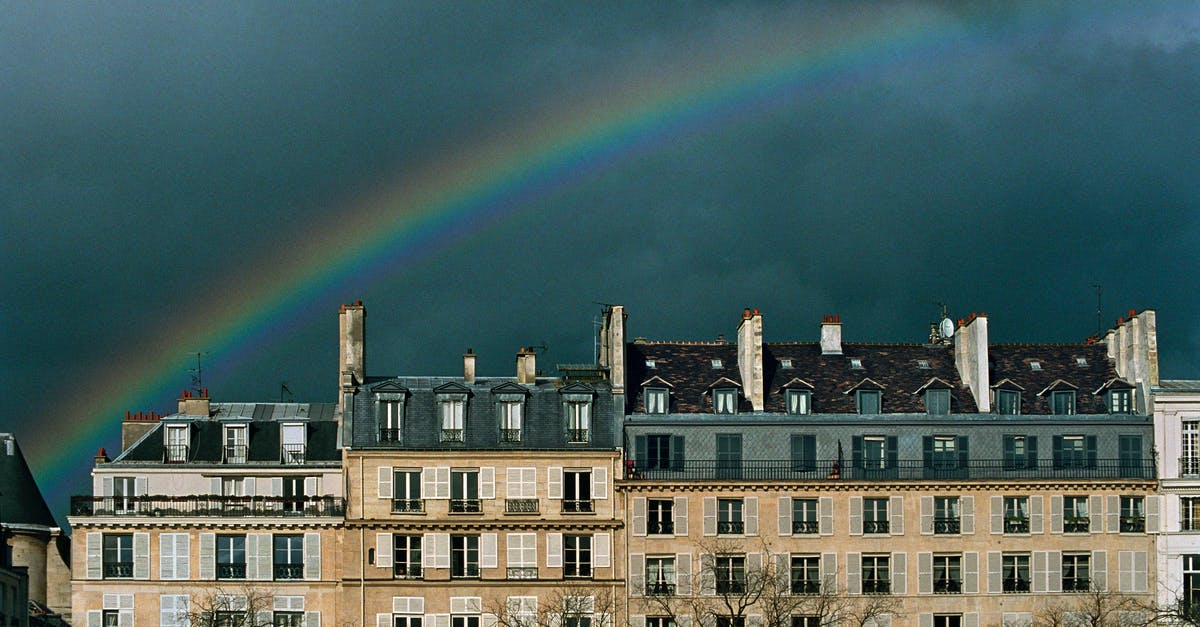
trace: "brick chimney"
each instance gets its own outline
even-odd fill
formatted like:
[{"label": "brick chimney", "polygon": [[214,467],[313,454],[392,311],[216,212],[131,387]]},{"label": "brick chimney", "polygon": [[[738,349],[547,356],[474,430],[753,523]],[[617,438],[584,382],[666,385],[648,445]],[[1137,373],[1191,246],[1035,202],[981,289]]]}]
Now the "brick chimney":
[{"label": "brick chimney", "polygon": [[463,355],[464,367],[464,383],[472,383],[475,381],[476,371],[476,356],[471,348],[468,348],[466,353]]},{"label": "brick chimney", "polygon": [[122,452],[127,450],[142,437],[156,426],[161,419],[161,415],[154,412],[134,412],[127,411],[122,426]]},{"label": "brick chimney", "polygon": [[199,394],[184,390],[178,400],[178,413],[182,414],[202,416],[207,417],[211,416],[210,400],[207,389],[203,389]]},{"label": "brick chimney", "polygon": [[536,354],[532,348],[522,348],[518,351],[516,360],[517,364],[517,383],[531,385],[536,383]]},{"label": "brick chimney", "polygon": [[824,316],[821,325],[821,334],[820,341],[821,351],[823,355],[839,355],[843,354],[842,347],[842,328],[839,314]]},{"label": "brick chimney", "polygon": [[979,413],[990,413],[991,398],[988,341],[988,320],[985,314],[973,314],[966,321],[960,320],[954,335],[954,352],[956,369],[960,377],[972,392]]},{"label": "brick chimney", "polygon": [[1130,309],[1127,316],[1118,319],[1115,327],[1107,332],[1104,338],[1108,356],[1114,360],[1117,374],[1136,386],[1136,405],[1139,413],[1148,414],[1153,412],[1150,389],[1159,384],[1157,349],[1156,312],[1150,308],[1139,312]]},{"label": "brick chimney", "polygon": [[763,334],[763,321],[759,310],[746,309],[739,325],[737,334],[738,350],[738,363],[744,394],[750,401],[754,411],[759,412],[764,410]]}]

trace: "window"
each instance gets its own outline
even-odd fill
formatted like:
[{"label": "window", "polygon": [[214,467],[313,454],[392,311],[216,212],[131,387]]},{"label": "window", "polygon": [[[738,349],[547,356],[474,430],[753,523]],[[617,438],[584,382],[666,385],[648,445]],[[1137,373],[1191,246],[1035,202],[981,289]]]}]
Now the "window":
[{"label": "window", "polygon": [[933,614],[933,627],[962,627],[962,616],[959,614]]},{"label": "window", "polygon": [[224,429],[224,459],[225,463],[245,463],[247,451],[247,425],[226,425]]},{"label": "window", "polygon": [[788,389],[785,394],[787,413],[793,415],[806,415],[811,413],[811,392],[804,390],[798,390]]},{"label": "window", "polygon": [[927,370],[931,368],[929,361],[925,359],[917,359],[916,362],[918,369]]},{"label": "window", "polygon": [[1020,391],[1014,390],[1002,390],[996,390],[996,413],[1003,415],[1020,415]]},{"label": "window", "polygon": [[863,532],[866,534],[884,534],[889,533],[888,508],[888,498],[863,498]]},{"label": "window", "polygon": [[967,441],[966,437],[950,436],[924,436],[923,443],[926,469],[936,471],[951,471],[965,468],[966,464]]},{"label": "window", "polygon": [[115,610],[103,610],[102,619],[104,627],[119,627],[119,611]]},{"label": "window", "polygon": [[1033,469],[1037,467],[1036,442],[1036,436],[1012,435],[1003,435],[1003,447],[1004,469],[1011,470]]},{"label": "window", "polygon": [[380,432],[380,442],[385,443],[401,441],[402,418],[404,405],[403,400],[395,399],[380,399],[378,405]]},{"label": "window", "polygon": [[1181,531],[1200,531],[1200,497],[1180,497],[1181,509]]},{"label": "window", "polygon": [[713,390],[713,399],[714,413],[721,414],[737,414],[737,394],[735,389],[729,389],[723,388]]},{"label": "window", "polygon": [[1121,473],[1122,477],[1141,477],[1143,474],[1142,439],[1140,435],[1120,435],[1118,439],[1118,450]]},{"label": "window", "polygon": [[477,513],[481,511],[481,503],[478,492],[479,486],[479,472],[475,470],[451,470],[451,480],[450,513]]},{"label": "window", "polygon": [[500,425],[500,441],[506,443],[519,443],[522,439],[522,419],[523,403],[520,401],[501,401],[498,406]]},{"label": "window", "polygon": [[441,421],[441,427],[440,442],[465,442],[465,408],[466,402],[465,398],[444,398],[438,402]]},{"label": "window", "polygon": [[791,555],[791,590],[792,594],[809,595],[820,594],[820,559],[818,555]]},{"label": "window", "polygon": [[960,594],[962,590],[961,555],[933,555],[933,590],[935,594]]},{"label": "window", "polygon": [[1090,521],[1088,510],[1088,498],[1085,496],[1065,496],[1063,499],[1063,533],[1086,533],[1089,531]]},{"label": "window", "polygon": [[670,470],[674,464],[676,470],[682,470],[683,450],[683,437],[660,434],[637,436],[638,456],[642,462],[641,469],[646,470]]},{"label": "window", "polygon": [[647,388],[644,390],[645,400],[645,412],[649,414],[663,414],[668,413],[668,390],[664,388]]},{"label": "window", "polygon": [[793,369],[793,359],[781,359],[780,363],[782,369]]},{"label": "window", "polygon": [[717,616],[715,623],[716,627],[745,627],[745,616]]},{"label": "window", "polygon": [[1028,504],[1028,497],[1024,496],[1017,497],[1004,497],[1003,501],[1004,513],[1004,533],[1013,534],[1020,534],[1029,533],[1030,529],[1030,524]]},{"label": "window", "polygon": [[424,506],[421,494],[421,472],[414,469],[394,471],[392,511],[396,513],[413,512],[424,512]]},{"label": "window", "polygon": [[133,534],[103,534],[103,555],[102,562],[104,578],[131,578],[133,574]]},{"label": "window", "polygon": [[877,390],[860,390],[856,392],[857,414],[879,414],[881,405],[881,393]]},{"label": "window", "polygon": [[563,488],[562,511],[572,513],[587,513],[594,512],[594,506],[591,491],[592,474],[590,470],[565,470],[563,474]]},{"label": "window", "polygon": [[1029,364],[1031,371],[1039,371],[1042,369],[1039,361],[1034,360],[1029,362]]},{"label": "window", "polygon": [[303,542],[303,535],[290,535],[276,534],[273,538],[273,562],[274,578],[278,580],[295,579],[302,579],[304,575]]},{"label": "window", "polygon": [[133,497],[138,496],[136,489],[136,481],[135,477],[119,477],[113,477],[113,487],[112,491],[113,503],[113,510],[115,514],[129,513],[133,513],[135,509],[133,500]]},{"label": "window", "polygon": [[890,584],[889,565],[890,555],[862,555],[862,593],[867,594],[890,594]]},{"label": "window", "polygon": [[304,623],[304,612],[293,612],[275,611],[273,614],[273,627],[303,627]]},{"label": "window", "polygon": [[591,627],[592,623],[591,616],[583,615],[566,615],[562,617],[561,623],[561,627]]},{"label": "window", "polygon": [[737,479],[741,477],[742,454],[742,434],[716,434],[717,472],[718,478],[729,479]]},{"label": "window", "polygon": [[507,538],[507,580],[538,579],[537,544],[538,535],[533,533],[508,533]]},{"label": "window", "polygon": [[422,535],[396,534],[393,538],[393,551],[394,555],[393,568],[394,577],[398,579],[420,579],[422,575]]},{"label": "window", "polygon": [[744,533],[743,509],[743,501],[739,498],[722,498],[717,500],[718,509],[717,534],[740,534]]},{"label": "window", "polygon": [[245,611],[216,611],[213,622],[214,627],[244,627],[246,624],[246,615]]},{"label": "window", "polygon": [[893,468],[897,466],[897,438],[893,436],[852,436],[852,458],[854,468],[866,471],[863,476],[870,477],[877,477],[887,473],[876,472]]},{"label": "window", "polygon": [[791,437],[791,453],[792,471],[801,472],[815,470],[816,466],[816,455],[815,436],[811,435],[805,435],[793,434]]},{"label": "window", "polygon": [[1051,392],[1050,401],[1051,413],[1057,415],[1073,415],[1075,412],[1075,391],[1065,390],[1067,391],[1055,391]]},{"label": "window", "polygon": [[1068,435],[1070,436],[1055,436],[1054,440],[1055,446],[1055,468],[1090,468],[1095,467],[1096,459],[1096,436]]},{"label": "window", "polygon": [[451,620],[451,627],[480,627],[480,617],[471,615],[452,615]]},{"label": "window", "polygon": [[720,359],[712,359],[711,364],[713,369],[719,369],[723,368],[723,361]]},{"label": "window", "polygon": [[814,615],[797,615],[791,617],[791,627],[821,627],[821,617]]},{"label": "window", "polygon": [[422,623],[423,617],[419,615],[395,615],[393,618],[393,627],[422,627]]},{"label": "window", "polygon": [[850,358],[850,368],[853,370],[860,370],[864,369],[861,358]]},{"label": "window", "polygon": [[717,594],[737,594],[744,593],[746,584],[745,555],[717,555],[714,561],[716,590]]},{"label": "window", "polygon": [[1108,395],[1109,412],[1113,414],[1127,414],[1132,413],[1133,409],[1132,404],[1132,390],[1126,389],[1120,390],[1111,390]]},{"label": "window", "polygon": [[1194,554],[1182,555],[1183,569],[1183,587],[1181,594],[1180,603],[1187,615],[1194,616],[1200,609],[1200,555]]},{"label": "window", "polygon": [[479,535],[464,535],[452,534],[451,538],[451,578],[476,578],[480,577],[479,562]]},{"label": "window", "polygon": [[188,461],[189,453],[189,434],[187,425],[169,425],[166,427],[165,456],[164,461],[167,463],[182,463]]},{"label": "window", "polygon": [[1062,558],[1062,592],[1086,592],[1090,590],[1090,554],[1081,554],[1063,553]]},{"label": "window", "polygon": [[1030,556],[1026,554],[1004,554],[1002,558],[1002,590],[1006,593],[1030,593]]},{"label": "window", "polygon": [[305,463],[306,443],[306,426],[302,424],[283,424],[280,426],[281,432],[281,462],[285,464],[301,464]]},{"label": "window", "polygon": [[925,399],[926,413],[930,415],[945,415],[950,413],[950,406],[951,398],[949,389],[927,389],[925,393]]},{"label": "window", "polygon": [[590,578],[592,574],[592,558],[591,535],[577,535],[569,534],[563,536],[563,576],[567,578]]},{"label": "window", "polygon": [[792,498],[792,534],[815,534],[819,532],[818,504],[818,500],[814,498]]},{"label": "window", "polygon": [[675,595],[675,557],[646,557],[646,595]]},{"label": "window", "polygon": [[1120,532],[1129,533],[1141,533],[1145,532],[1145,522],[1144,497],[1140,496],[1120,496]]},{"label": "window", "polygon": [[568,440],[572,443],[586,443],[590,441],[590,402],[582,401],[568,401],[566,405]]},{"label": "window", "polygon": [[1181,447],[1182,457],[1180,461],[1180,470],[1181,476],[1195,476],[1200,475],[1200,421],[1192,420],[1184,420],[1182,424],[1182,430]]},{"label": "window", "polygon": [[246,554],[245,543],[246,537],[242,535],[217,535],[216,540],[216,573],[217,579],[244,579],[246,575]]},{"label": "window", "polygon": [[1081,357],[1077,356],[1076,359],[1076,363],[1078,367],[1087,367],[1088,363],[1085,357]]},{"label": "window", "polygon": [[648,616],[646,619],[646,627],[677,627],[675,622],[670,616]]},{"label": "window", "polygon": [[960,497],[934,497],[935,510],[934,515],[934,534],[960,534],[961,525],[960,516]]},{"label": "window", "polygon": [[648,369],[655,369],[656,367],[656,361],[653,359],[646,359],[644,363],[645,363],[645,367]]},{"label": "window", "polygon": [[653,535],[669,535],[674,533],[673,516],[673,499],[648,499],[648,506],[647,533]]}]

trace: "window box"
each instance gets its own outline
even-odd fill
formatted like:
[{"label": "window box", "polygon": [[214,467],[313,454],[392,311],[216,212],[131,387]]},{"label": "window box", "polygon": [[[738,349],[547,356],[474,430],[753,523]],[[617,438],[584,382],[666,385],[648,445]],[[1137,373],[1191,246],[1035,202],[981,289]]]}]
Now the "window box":
[{"label": "window box", "polygon": [[420,513],[424,512],[424,499],[393,499],[392,504],[392,513]]},{"label": "window box", "polygon": [[538,579],[538,568],[536,567],[508,567],[506,574],[508,580],[534,580]]},{"label": "window box", "polygon": [[593,501],[589,499],[587,500],[570,500],[564,499],[562,502],[562,513],[594,513],[595,510]]},{"label": "window box", "polygon": [[538,499],[532,498],[527,498],[523,499],[506,499],[505,504],[505,513],[537,513],[539,510],[539,503]]},{"label": "window box", "polygon": [[481,499],[466,498],[464,499],[450,499],[450,513],[481,513]]}]

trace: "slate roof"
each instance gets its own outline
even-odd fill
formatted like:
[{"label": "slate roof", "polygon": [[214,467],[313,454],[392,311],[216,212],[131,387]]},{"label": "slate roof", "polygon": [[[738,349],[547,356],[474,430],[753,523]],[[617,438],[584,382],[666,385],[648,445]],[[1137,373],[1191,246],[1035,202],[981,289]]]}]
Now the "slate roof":
[{"label": "slate roof", "polygon": [[[671,385],[669,411],[681,413],[713,413],[710,387],[723,377],[741,386],[741,377],[737,361],[737,345],[726,342],[665,342],[638,342],[627,344],[626,354],[627,374],[627,411],[631,413],[645,412],[641,384],[656,376]],[[739,413],[752,411],[749,401],[739,394]],[[712,362],[715,358],[721,360],[721,367],[714,369]],[[647,367],[647,360],[653,360],[654,368]]]},{"label": "slate roof", "polygon": [[13,434],[0,433],[0,522],[8,524],[21,524],[51,527],[58,526],[39,489],[27,463]]},{"label": "slate roof", "polygon": [[[1049,393],[1037,395],[1056,383],[1055,389],[1067,390],[1074,388],[1076,392],[1076,414],[1108,414],[1108,407],[1103,393],[1093,394],[1114,379],[1123,380],[1117,375],[1114,362],[1108,359],[1105,344],[991,344],[989,348],[990,379],[993,385],[1006,378],[1021,387],[1021,414],[1050,414]],[[1040,369],[1034,370],[1030,362],[1037,362]],[[1084,358],[1086,365],[1079,365],[1077,358]]]},{"label": "slate roof", "polygon": [[1159,381],[1158,390],[1174,392],[1195,392],[1200,391],[1200,380],[1164,380]]},{"label": "slate roof", "polygon": [[159,424],[130,448],[115,459],[112,463],[162,463],[164,458],[164,441],[163,430],[167,424],[188,424],[190,433],[189,463],[216,464],[222,462],[223,424],[247,423],[248,435],[247,464],[280,464],[280,424],[284,422],[304,422],[307,426],[306,463],[339,462],[342,456],[336,446],[337,438],[336,405],[328,403],[214,403],[212,417],[177,414],[164,417]]}]

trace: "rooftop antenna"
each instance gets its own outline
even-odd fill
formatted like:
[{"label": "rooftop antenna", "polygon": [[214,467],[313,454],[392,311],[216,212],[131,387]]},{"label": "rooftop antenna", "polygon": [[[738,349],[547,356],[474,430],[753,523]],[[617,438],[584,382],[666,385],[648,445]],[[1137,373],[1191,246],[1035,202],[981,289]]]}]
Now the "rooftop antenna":
[{"label": "rooftop antenna", "polygon": [[196,356],[196,367],[193,369],[188,369],[191,376],[193,391],[198,395],[202,394],[203,388],[204,390],[202,375],[202,366],[201,357],[209,354],[206,352],[197,352],[193,354]]},{"label": "rooftop antenna", "polygon": [[600,336],[603,324],[603,323],[599,316],[593,316],[592,322],[594,329],[593,341],[594,345],[594,356],[593,363],[600,364]]},{"label": "rooftop antenna", "polygon": [[948,309],[945,303],[935,300],[934,304],[940,308],[940,321],[936,323],[931,323],[930,344],[945,344],[950,342],[954,332],[954,326],[948,315]]},{"label": "rooftop antenna", "polygon": [[1102,336],[1102,307],[1101,309],[1102,287],[1100,284],[1093,284],[1092,286],[1096,291],[1097,302],[1096,313],[1096,320],[1097,328],[1096,337],[1098,341]]},{"label": "rooftop antenna", "polygon": [[281,381],[280,386],[280,403],[284,402],[284,395],[286,392],[289,402],[294,400],[294,395],[288,386],[288,381]]}]

